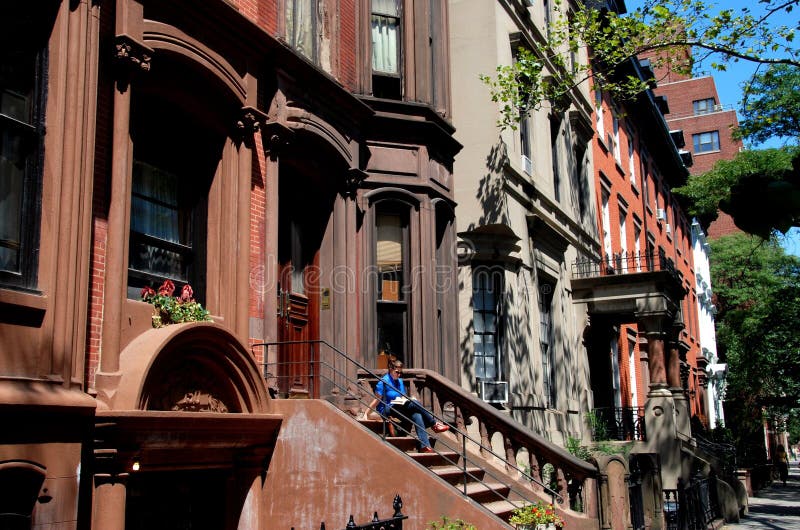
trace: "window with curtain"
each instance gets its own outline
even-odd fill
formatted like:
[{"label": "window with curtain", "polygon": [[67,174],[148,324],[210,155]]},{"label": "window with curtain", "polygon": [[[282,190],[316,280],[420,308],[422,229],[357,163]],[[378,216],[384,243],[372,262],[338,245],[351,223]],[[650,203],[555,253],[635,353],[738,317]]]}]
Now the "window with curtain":
[{"label": "window with curtain", "polygon": [[554,363],[553,305],[555,286],[553,282],[543,279],[538,280],[538,298],[540,325],[539,332],[540,347],[542,359],[542,376],[544,393],[547,408],[554,408],[556,404],[556,389],[554,373],[555,368]]},{"label": "window with curtain", "polygon": [[475,375],[478,380],[501,380],[500,338],[503,279],[503,268],[485,265],[473,266],[472,281],[473,327],[473,342]]},{"label": "window with curtain", "polygon": [[289,44],[301,54],[315,62],[317,61],[317,41],[316,37],[317,27],[317,4],[318,0],[286,0],[285,11],[286,38]]},{"label": "window with curtain", "polygon": [[372,0],[371,19],[371,36],[373,83],[373,94],[377,97],[398,99],[401,95],[400,74],[401,13],[400,0]]},{"label": "window with curtain", "polygon": [[129,267],[129,298],[139,299],[141,287],[148,286],[155,287],[168,278],[176,283],[192,283],[191,273],[195,256],[194,239],[194,202],[186,191],[188,184],[179,175],[139,160],[133,162],[130,232]]},{"label": "window with curtain", "polygon": [[378,353],[382,352],[404,360],[407,346],[407,309],[408,295],[406,286],[407,280],[408,240],[408,219],[407,212],[402,212],[392,208],[378,210],[376,217],[376,239],[375,260],[377,271],[377,323]]},{"label": "window with curtain", "polygon": [[39,161],[43,143],[46,58],[47,38],[43,34],[35,17],[7,12],[0,25],[0,118],[0,284],[20,288],[35,288],[38,249],[39,203],[41,167]]}]

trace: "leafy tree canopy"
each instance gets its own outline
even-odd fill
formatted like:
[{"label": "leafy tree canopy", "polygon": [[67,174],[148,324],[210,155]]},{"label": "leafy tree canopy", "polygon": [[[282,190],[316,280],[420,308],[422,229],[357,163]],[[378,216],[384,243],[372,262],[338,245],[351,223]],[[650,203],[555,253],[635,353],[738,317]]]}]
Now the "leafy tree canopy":
[{"label": "leafy tree canopy", "polygon": [[775,229],[785,233],[793,226],[800,224],[800,147],[786,147],[779,149],[747,150],[740,152],[731,160],[720,160],[706,173],[690,176],[685,186],[673,189],[673,192],[689,199],[688,213],[706,221],[716,218],[718,208],[731,215],[739,228],[767,239]]},{"label": "leafy tree canopy", "polygon": [[746,234],[735,234],[710,241],[712,250],[711,273],[717,308],[717,344],[729,367],[727,379],[726,401],[736,401],[739,406],[754,409],[767,406],[771,414],[797,413],[800,408],[800,335],[797,331],[797,324],[800,320],[800,259],[785,253],[774,237],[766,240]]},{"label": "leafy tree canopy", "polygon": [[800,137],[800,80],[800,67],[790,65],[770,65],[766,72],[755,75],[745,86],[743,102],[741,112],[743,119],[740,124],[739,135],[756,143],[762,143],[774,137],[796,140]]},{"label": "leafy tree canopy", "polygon": [[[620,68],[633,58],[651,52],[655,52],[656,67],[665,62],[674,71],[691,73],[694,59],[714,58],[710,67],[724,71],[729,63],[742,60],[768,64],[800,65],[800,55],[793,44],[797,28],[786,22],[800,0],[759,0],[750,7],[739,10],[725,8],[713,10],[713,3],[701,0],[646,0],[637,10],[621,15],[605,8],[607,1],[587,0],[577,10],[569,11],[557,0],[555,10],[561,14],[555,17],[546,32],[546,46],[530,43],[531,49],[522,46],[514,64],[499,66],[493,76],[484,75],[480,78],[489,85],[493,100],[502,103],[501,128],[516,127],[520,117],[546,103],[557,104],[579,84],[591,78],[595,87],[612,94],[615,99],[631,99],[651,87],[651,81],[636,74],[622,72]],[[589,48],[592,59],[591,64],[571,60],[584,45]],[[544,67],[554,75],[541,75]]]}]

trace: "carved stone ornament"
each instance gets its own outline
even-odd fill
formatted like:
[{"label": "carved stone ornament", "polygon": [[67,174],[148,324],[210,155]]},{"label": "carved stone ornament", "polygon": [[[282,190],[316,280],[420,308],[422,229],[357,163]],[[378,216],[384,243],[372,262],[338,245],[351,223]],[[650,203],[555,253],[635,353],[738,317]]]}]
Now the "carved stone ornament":
[{"label": "carved stone ornament", "polygon": [[237,129],[242,136],[251,136],[260,130],[262,124],[266,123],[267,118],[266,114],[253,107],[248,106],[241,108],[241,112],[236,124]]},{"label": "carved stone ornament", "polygon": [[209,394],[198,390],[197,391],[186,393],[184,397],[177,402],[172,408],[173,411],[192,412],[208,412],[227,413],[228,409],[223,402]]},{"label": "carved stone ornament", "polygon": [[150,62],[153,54],[153,50],[145,46],[130,36],[122,34],[115,37],[115,57],[118,65],[132,72],[146,72],[150,70]]},{"label": "carved stone ornament", "polygon": [[354,197],[362,182],[367,179],[367,175],[363,170],[352,168],[346,172],[344,180],[344,192],[346,196]]}]

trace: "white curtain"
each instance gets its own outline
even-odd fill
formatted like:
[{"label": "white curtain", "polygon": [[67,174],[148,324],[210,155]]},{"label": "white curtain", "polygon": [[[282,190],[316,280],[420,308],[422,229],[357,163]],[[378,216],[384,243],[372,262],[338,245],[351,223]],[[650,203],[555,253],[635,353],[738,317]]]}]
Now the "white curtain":
[{"label": "white curtain", "polygon": [[372,62],[373,70],[381,73],[394,74],[399,74],[398,64],[399,26],[399,8],[396,0],[373,0],[371,25],[372,31]]},{"label": "white curtain", "polygon": [[314,34],[316,11],[316,0],[287,0],[285,13],[286,17],[286,30],[288,42],[300,53],[310,59],[314,60]]}]

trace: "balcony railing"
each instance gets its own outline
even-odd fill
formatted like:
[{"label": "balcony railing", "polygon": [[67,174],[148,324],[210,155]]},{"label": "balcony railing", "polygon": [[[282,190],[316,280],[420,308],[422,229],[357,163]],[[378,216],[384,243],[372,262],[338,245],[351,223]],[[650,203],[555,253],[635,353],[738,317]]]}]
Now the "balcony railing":
[{"label": "balcony railing", "polygon": [[596,440],[607,439],[621,441],[646,441],[645,420],[644,407],[602,407],[593,409],[593,417],[592,421],[593,435]]},{"label": "balcony railing", "polygon": [[675,267],[674,261],[666,256],[664,252],[660,250],[656,252],[644,252],[636,253],[626,252],[616,253],[599,261],[591,258],[579,258],[572,264],[572,279],[581,279],[626,274],[649,272],[665,271],[676,276],[680,274]]}]

